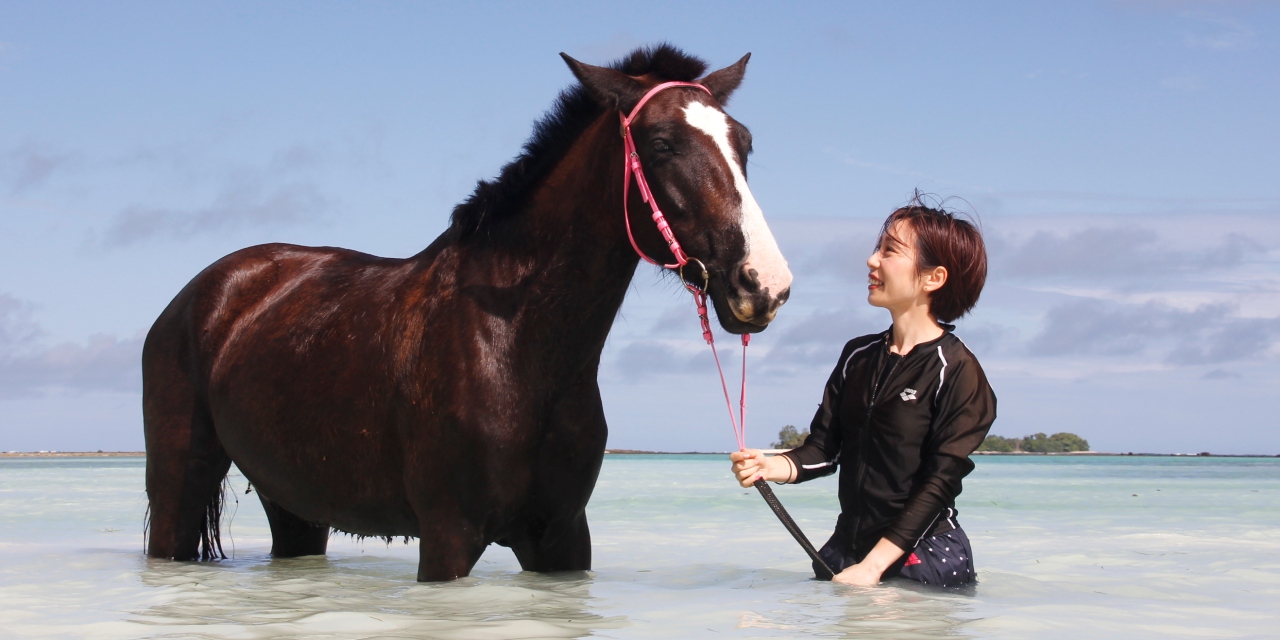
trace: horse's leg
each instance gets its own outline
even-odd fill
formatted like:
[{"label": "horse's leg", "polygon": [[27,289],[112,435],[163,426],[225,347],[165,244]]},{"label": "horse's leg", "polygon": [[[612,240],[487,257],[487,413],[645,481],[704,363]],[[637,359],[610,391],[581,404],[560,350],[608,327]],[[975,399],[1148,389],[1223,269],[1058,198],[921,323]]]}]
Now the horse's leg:
[{"label": "horse's leg", "polygon": [[592,559],[591,540],[585,510],[570,518],[538,527],[537,533],[513,542],[511,548],[524,570],[540,572],[571,571],[590,571]]},{"label": "horse's leg", "polygon": [[275,557],[294,557],[325,554],[331,530],[328,525],[311,523],[286,510],[277,503],[259,492],[259,497],[268,519],[272,537],[272,545],[271,554]]},{"label": "horse's leg", "polygon": [[478,561],[487,545],[479,528],[459,515],[446,514],[437,509],[434,513],[420,514],[420,556],[417,577],[418,582],[448,581],[467,576]]},{"label": "horse's leg", "polygon": [[[222,505],[222,483],[232,463],[216,435],[211,414],[201,400],[189,373],[183,369],[178,356],[179,348],[171,344],[149,344],[144,355],[144,386],[143,403],[146,450],[146,485],[149,503],[149,537],[146,549],[148,556],[178,560],[212,559],[222,556],[219,522]],[[148,342],[166,342],[161,337],[149,336]]]},{"label": "horse's leg", "polygon": [[585,510],[599,473],[607,435],[607,426],[597,384],[593,371],[567,392],[552,413],[548,434],[536,463],[535,480],[534,511],[525,523],[523,530],[510,538],[512,549],[524,570],[540,572],[590,570],[592,561],[591,538]]}]

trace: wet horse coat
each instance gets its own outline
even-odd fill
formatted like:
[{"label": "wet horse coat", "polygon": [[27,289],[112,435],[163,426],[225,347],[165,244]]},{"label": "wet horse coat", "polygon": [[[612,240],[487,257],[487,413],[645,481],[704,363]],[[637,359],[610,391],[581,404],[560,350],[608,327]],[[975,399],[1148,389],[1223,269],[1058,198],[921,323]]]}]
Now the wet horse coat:
[{"label": "wet horse coat", "polygon": [[[622,222],[622,145],[616,112],[629,109],[647,88],[665,80],[692,81],[705,71],[704,63],[667,46],[635,51],[612,69],[566,60],[581,83],[563,93],[520,156],[455,209],[450,227],[421,253],[406,259],[381,258],[343,249],[270,244],[234,252],[199,273],[165,309],[147,336],[143,356],[147,484],[150,511],[149,556],[184,560],[217,556],[220,487],[232,460],[253,484],[267,512],[277,557],[324,553],[331,528],[360,535],[419,537],[419,581],[466,576],[489,543],[510,546],[526,571],[590,569],[591,547],[585,508],[601,466],[607,431],[596,378],[600,352],[638,262]],[[711,91],[669,90],[652,99],[632,128],[649,182],[685,250],[708,266],[712,299],[723,328],[736,333],[762,331],[788,296],[791,275],[744,180],[751,135],[720,109],[745,71],[746,59],[698,80]],[[631,227],[639,245],[652,256],[670,256],[656,230],[642,217]],[[632,191],[632,211],[643,205]]]}]

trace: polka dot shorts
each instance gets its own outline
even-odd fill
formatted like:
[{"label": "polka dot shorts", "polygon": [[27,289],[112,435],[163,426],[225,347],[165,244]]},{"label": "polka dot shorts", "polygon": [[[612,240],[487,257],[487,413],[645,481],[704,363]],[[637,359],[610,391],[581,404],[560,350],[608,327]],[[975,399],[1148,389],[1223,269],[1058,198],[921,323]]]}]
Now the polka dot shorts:
[{"label": "polka dot shorts", "polygon": [[953,587],[969,584],[976,579],[970,543],[963,529],[957,528],[951,531],[923,540],[901,565],[898,576],[926,584],[944,587]]}]

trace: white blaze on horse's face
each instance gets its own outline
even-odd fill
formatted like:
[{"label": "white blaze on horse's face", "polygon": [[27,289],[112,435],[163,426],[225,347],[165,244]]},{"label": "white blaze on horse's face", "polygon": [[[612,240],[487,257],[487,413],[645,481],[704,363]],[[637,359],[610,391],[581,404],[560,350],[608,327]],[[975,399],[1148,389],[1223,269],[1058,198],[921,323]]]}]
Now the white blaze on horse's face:
[{"label": "white blaze on horse's face", "polygon": [[[782,254],[764,218],[763,213],[750,190],[735,153],[729,142],[729,125],[725,113],[718,109],[695,101],[688,104],[684,109],[686,120],[690,125],[710,136],[720,151],[732,175],[734,184],[740,196],[741,208],[740,215],[741,229],[746,240],[746,258],[743,270],[747,273],[754,269],[761,289],[768,291],[768,295],[775,298],[788,291],[792,281],[792,275]],[[752,309],[743,309],[744,315],[755,315]],[[749,318],[738,318],[745,321]]]}]

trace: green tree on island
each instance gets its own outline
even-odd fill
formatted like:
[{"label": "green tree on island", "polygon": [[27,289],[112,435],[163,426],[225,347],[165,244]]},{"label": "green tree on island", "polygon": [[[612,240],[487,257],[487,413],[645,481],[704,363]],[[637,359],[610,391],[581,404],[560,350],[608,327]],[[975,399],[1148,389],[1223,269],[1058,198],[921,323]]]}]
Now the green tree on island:
[{"label": "green tree on island", "polygon": [[1014,452],[1021,443],[1020,439],[1006,438],[1000,436],[988,435],[976,451],[990,452],[1009,453]]},{"label": "green tree on island", "polygon": [[775,449],[793,449],[801,445],[809,434],[809,430],[798,431],[794,425],[786,425],[778,432],[779,439],[770,446]]},{"label": "green tree on island", "polygon": [[1048,436],[1042,432],[1020,438],[1007,438],[989,434],[977,451],[1009,453],[1016,452],[1039,453],[1060,453],[1090,450],[1087,440],[1075,434],[1066,432],[1061,432]]}]

